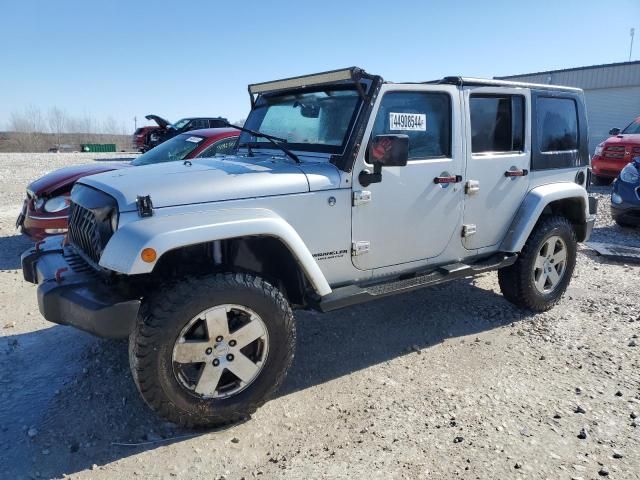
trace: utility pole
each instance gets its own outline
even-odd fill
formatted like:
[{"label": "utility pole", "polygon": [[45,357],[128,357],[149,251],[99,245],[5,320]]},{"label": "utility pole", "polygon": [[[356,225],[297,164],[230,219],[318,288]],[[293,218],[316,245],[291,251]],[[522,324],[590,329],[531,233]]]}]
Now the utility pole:
[{"label": "utility pole", "polygon": [[134,116],[134,131],[138,130],[137,129],[137,116]]},{"label": "utility pole", "polygon": [[635,30],[635,28],[631,28],[630,31],[631,40],[630,45],[629,57],[629,61],[631,61],[633,45]]}]

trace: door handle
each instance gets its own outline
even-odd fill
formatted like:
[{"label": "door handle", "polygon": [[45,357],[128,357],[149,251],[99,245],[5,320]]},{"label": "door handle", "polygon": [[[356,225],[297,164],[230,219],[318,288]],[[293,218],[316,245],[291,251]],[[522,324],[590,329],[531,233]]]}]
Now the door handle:
[{"label": "door handle", "polygon": [[453,176],[443,176],[435,177],[433,181],[434,181],[435,184],[443,184],[458,183],[462,181],[462,176],[460,175],[455,175]]},{"label": "door handle", "polygon": [[527,176],[529,172],[526,168],[521,170],[513,169],[515,170],[511,170],[505,171],[504,176],[509,178],[514,177],[520,177]]}]

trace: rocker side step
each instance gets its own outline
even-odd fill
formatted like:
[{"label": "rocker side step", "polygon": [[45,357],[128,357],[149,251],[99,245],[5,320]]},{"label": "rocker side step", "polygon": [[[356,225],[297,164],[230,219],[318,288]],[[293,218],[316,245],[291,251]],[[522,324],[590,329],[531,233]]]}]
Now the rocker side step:
[{"label": "rocker side step", "polygon": [[357,285],[351,285],[334,289],[332,293],[320,299],[317,305],[318,309],[324,312],[334,310],[394,294],[407,292],[461,278],[471,276],[487,271],[499,269],[513,264],[518,256],[514,254],[500,254],[470,265],[461,263],[455,263],[441,266],[429,272],[404,275],[386,281]]}]

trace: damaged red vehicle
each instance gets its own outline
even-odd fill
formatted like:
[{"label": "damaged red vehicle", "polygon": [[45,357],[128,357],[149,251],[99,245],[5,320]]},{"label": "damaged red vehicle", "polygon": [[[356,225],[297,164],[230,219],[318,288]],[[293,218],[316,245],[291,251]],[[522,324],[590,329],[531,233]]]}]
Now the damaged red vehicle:
[{"label": "damaged red vehicle", "polygon": [[592,159],[592,175],[593,182],[597,185],[608,184],[619,175],[622,169],[636,157],[640,156],[640,116],[623,129],[614,128],[609,131],[610,137],[596,147],[594,155]]},{"label": "damaged red vehicle", "polygon": [[62,168],[49,173],[28,185],[22,210],[15,225],[24,234],[36,242],[48,236],[66,233],[68,226],[67,219],[70,193],[74,183],[79,179],[87,176],[119,169],[165,162],[215,156],[217,154],[229,154],[235,152],[239,130],[231,128],[215,128],[191,131],[176,136],[130,162],[99,162]]},{"label": "damaged red vehicle", "polygon": [[149,148],[148,149],[149,140],[149,136],[155,131],[159,130],[161,128],[158,126],[145,126],[137,128],[133,135],[133,139],[132,144],[135,149],[142,153],[146,152]]}]

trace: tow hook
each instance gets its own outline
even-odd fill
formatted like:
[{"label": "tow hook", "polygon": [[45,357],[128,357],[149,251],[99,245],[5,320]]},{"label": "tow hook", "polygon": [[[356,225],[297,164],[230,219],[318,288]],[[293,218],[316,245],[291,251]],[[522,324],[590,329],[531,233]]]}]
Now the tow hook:
[{"label": "tow hook", "polygon": [[69,270],[68,269],[67,267],[62,267],[58,269],[57,270],[55,274],[55,279],[56,283],[61,283],[63,280],[62,273],[63,273]]}]

